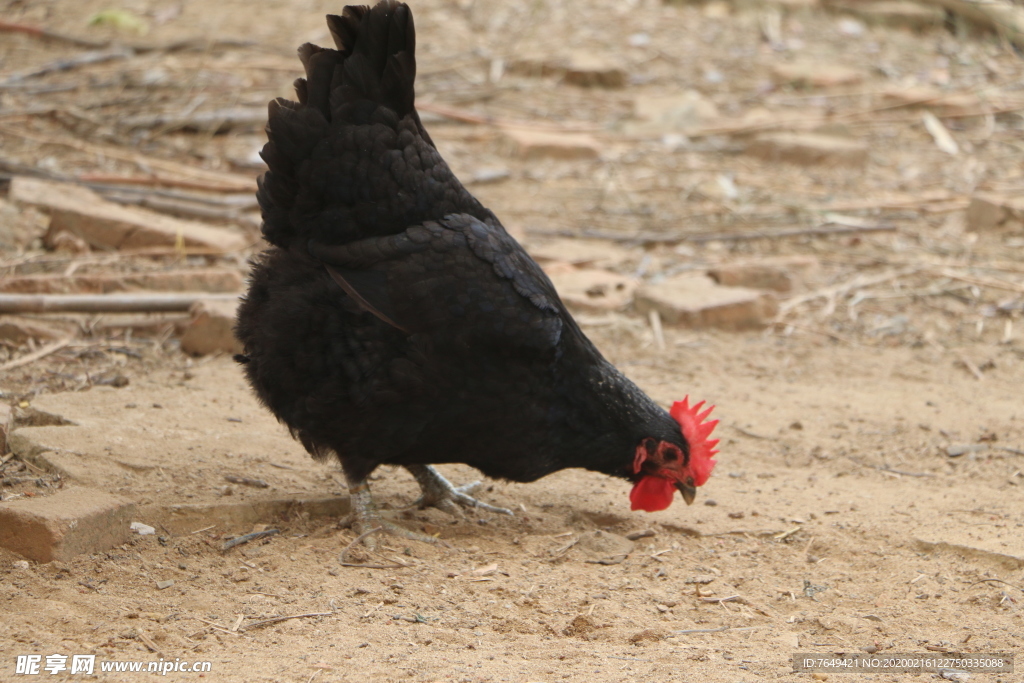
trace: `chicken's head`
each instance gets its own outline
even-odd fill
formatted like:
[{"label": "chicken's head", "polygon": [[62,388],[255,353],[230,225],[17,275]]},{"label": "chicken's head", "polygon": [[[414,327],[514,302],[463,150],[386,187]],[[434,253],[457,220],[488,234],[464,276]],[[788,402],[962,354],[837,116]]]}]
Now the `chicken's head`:
[{"label": "chicken's head", "polygon": [[675,490],[679,490],[688,505],[694,501],[697,486],[703,485],[709,477],[716,463],[713,457],[718,451],[713,448],[719,443],[718,439],[708,440],[719,420],[704,422],[715,406],[700,413],[704,400],[690,407],[688,395],[683,401],[674,403],[670,411],[671,416],[679,423],[688,454],[678,445],[669,441],[644,438],[637,447],[633,464],[633,474],[638,477],[630,494],[631,507],[634,511],[640,509],[650,512],[666,509],[672,502]]}]

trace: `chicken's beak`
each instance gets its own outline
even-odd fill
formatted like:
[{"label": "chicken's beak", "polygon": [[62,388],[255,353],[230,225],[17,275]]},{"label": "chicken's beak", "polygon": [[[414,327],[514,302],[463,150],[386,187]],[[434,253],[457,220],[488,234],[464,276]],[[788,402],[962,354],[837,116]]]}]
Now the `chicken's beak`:
[{"label": "chicken's beak", "polygon": [[693,483],[693,479],[688,477],[685,482],[681,481],[676,481],[676,488],[678,489],[687,505],[691,505],[694,501],[696,496],[696,487]]}]

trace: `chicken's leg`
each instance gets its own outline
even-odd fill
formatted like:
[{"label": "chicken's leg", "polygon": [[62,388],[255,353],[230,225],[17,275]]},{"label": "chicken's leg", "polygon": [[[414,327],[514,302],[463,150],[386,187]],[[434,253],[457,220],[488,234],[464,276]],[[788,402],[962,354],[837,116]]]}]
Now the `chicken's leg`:
[{"label": "chicken's leg", "polygon": [[461,516],[461,511],[458,506],[469,508],[476,508],[499,514],[513,515],[512,511],[504,508],[489,505],[467,495],[482,484],[475,482],[458,487],[454,486],[433,467],[429,465],[405,465],[406,469],[415,477],[422,490],[422,496],[415,504],[421,508],[432,506],[454,515]]},{"label": "chicken's leg", "polygon": [[363,537],[362,541],[367,547],[374,548],[376,544],[373,531],[379,529],[376,533],[385,533],[402,538],[429,543],[444,543],[438,538],[415,532],[383,519],[372,498],[367,480],[354,480],[346,472],[346,479],[349,490],[351,511],[347,518],[342,521],[342,526],[351,526],[355,533]]}]

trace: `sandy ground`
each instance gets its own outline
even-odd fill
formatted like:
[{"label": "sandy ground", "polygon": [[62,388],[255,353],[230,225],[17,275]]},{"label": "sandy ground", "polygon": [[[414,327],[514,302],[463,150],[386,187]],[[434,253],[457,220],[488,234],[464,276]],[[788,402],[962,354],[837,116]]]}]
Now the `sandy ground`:
[{"label": "sandy ground", "polygon": [[[662,355],[646,353],[596,328],[597,342],[659,400],[686,390],[719,403],[723,444],[719,467],[695,505],[649,514],[629,512],[626,484],[592,473],[568,470],[531,485],[489,483],[482,497],[517,510],[515,519],[476,514],[456,521],[437,511],[400,513],[400,522],[441,535],[454,549],[395,543],[359,561],[406,564],[403,568],[367,569],[340,566],[337,555],[352,538],[328,521],[286,517],[270,541],[220,552],[221,538],[250,528],[158,534],[98,556],[16,570],[12,554],[2,558],[7,618],[0,631],[8,652],[92,652],[109,659],[155,660],[138,634],[148,636],[164,657],[212,661],[214,680],[306,680],[320,669],[325,680],[791,680],[790,652],[876,647],[891,652],[1019,650],[1024,629],[1020,612],[1024,506],[1019,491],[1020,456],[990,448],[950,459],[947,444],[995,434],[993,445],[1024,440],[1019,421],[1020,363],[981,384],[948,360],[909,350],[838,349],[831,343],[708,334]],[[171,437],[158,466],[121,468],[130,484],[114,488],[144,500],[181,500],[224,485],[222,477],[199,464],[223,452],[247,459],[236,471],[273,480],[273,493],[337,493],[337,472],[297,459],[301,450],[247,397],[232,361],[222,357],[191,370],[191,409],[225,406],[190,426],[206,438]],[[166,375],[115,391],[124,426],[110,441],[141,457],[154,444],[150,436],[127,434],[148,422],[122,417],[160,397],[169,416],[159,421],[164,438],[187,408],[175,405]],[[381,471],[373,488],[388,507],[406,507],[415,497],[415,483],[402,471]],[[92,425],[36,428],[68,431],[67,441],[88,450],[90,439],[72,432],[101,429],[113,405],[99,400]],[[254,627],[237,634],[207,627],[201,618],[227,629],[236,621],[317,612],[325,615]],[[262,451],[295,470],[258,467]],[[443,468],[457,482],[474,476],[467,467]],[[655,534],[632,543],[623,536],[648,529]],[[230,427],[222,415],[244,416],[237,430]],[[906,676],[878,675],[868,680],[907,680]],[[155,583],[170,579],[175,585],[160,591]],[[39,403],[60,404],[60,394]]]},{"label": "sandy ground", "polygon": [[[916,114],[889,119],[872,93],[894,84],[926,84],[979,92],[987,85],[1014,92],[1024,74],[1017,59],[992,38],[861,25],[854,36],[846,15],[708,5],[577,3],[424,2],[414,4],[420,35],[421,97],[502,117],[599,124],[603,157],[592,161],[511,161],[499,136],[484,128],[431,120],[438,146],[463,178],[498,166],[508,179],[471,188],[539,251],[547,244],[542,230],[733,231],[792,226],[829,202],[866,203],[866,218],[897,224],[900,232],[851,238],[639,247],[616,244],[612,269],[649,278],[719,262],[773,255],[811,256],[821,267],[796,295],[885,273],[907,273],[796,306],[766,331],[738,333],[669,329],[661,351],[644,320],[627,312],[584,316],[584,328],[606,355],[661,403],[695,395],[716,404],[722,442],[718,468],[693,505],[650,514],[629,511],[627,484],[585,471],[565,471],[528,485],[485,481],[480,498],[516,510],[516,517],[409,510],[417,487],[404,470],[378,470],[372,490],[399,522],[444,538],[451,548],[388,541],[378,556],[355,549],[345,567],[338,557],[354,536],[336,523],[346,504],[338,470],[313,462],[254,400],[228,357],[188,359],[168,340],[128,340],[23,367],[3,378],[4,401],[29,406],[19,433],[69,485],[100,487],[139,504],[138,517],[158,530],[106,553],[26,568],[13,553],[0,551],[0,680],[29,680],[14,673],[15,654],[96,654],[101,660],[209,660],[215,681],[743,681],[812,679],[792,672],[792,652],[1021,652],[1024,590],[1024,347],[1013,330],[1021,295],[937,277],[936,268],[1001,263],[999,273],[1020,273],[1021,233],[973,234],[965,229],[963,197],[976,189],[1021,189],[1019,125],[1010,117],[949,120],[964,150],[957,158],[939,151]],[[149,56],[90,68],[98,97],[114,97],[127,116],[137,107],[181,109],[203,92],[216,104],[259,104],[286,91],[298,68],[290,52],[299,41],[328,39],[320,17],[339,3],[183,3],[170,20],[159,3],[122,2],[152,26],[146,41],[217,35],[257,40],[259,49]],[[732,122],[757,109],[807,118],[875,106],[884,120],[842,124],[872,150],[865,170],[802,168],[738,155],[732,138],[637,136],[627,131],[634,96],[695,87]],[[551,55],[561,46],[604,46],[628,67],[631,82],[625,90],[589,90],[513,74],[492,85],[493,60]],[[226,169],[252,153],[261,137],[251,131],[216,137],[175,132],[138,140],[148,152]],[[846,63],[869,74],[856,88],[810,92],[769,86],[771,65],[797,58]],[[2,17],[77,34],[104,2],[6,3]],[[65,172],[119,169],[118,162],[6,134],[7,154]],[[123,143],[98,115],[25,121],[23,129],[54,136],[66,129],[89,140]],[[26,69],[75,51],[17,35],[3,53],[3,71]],[[900,205],[876,212],[871,197],[939,191],[951,200],[935,211]],[[317,514],[238,515],[238,506],[325,498]],[[223,541],[258,524],[278,528],[276,536],[222,552]],[[180,85],[139,97],[131,83],[162,76]],[[38,234],[35,216],[7,217],[17,236]],[[856,681],[934,680],[935,675],[863,674]],[[778,16],[786,47],[768,47],[762,34]],[[124,373],[128,386],[91,386],[102,371]],[[477,478],[469,467],[443,466],[456,484]],[[229,483],[227,475],[263,479],[266,490]],[[208,506],[206,518],[173,513],[175,506]],[[1023,681],[1020,673],[971,676],[978,681]],[[14,92],[5,103],[17,109],[35,101]],[[138,681],[140,674],[110,674],[98,680]],[[845,297],[862,289],[864,304]]]}]

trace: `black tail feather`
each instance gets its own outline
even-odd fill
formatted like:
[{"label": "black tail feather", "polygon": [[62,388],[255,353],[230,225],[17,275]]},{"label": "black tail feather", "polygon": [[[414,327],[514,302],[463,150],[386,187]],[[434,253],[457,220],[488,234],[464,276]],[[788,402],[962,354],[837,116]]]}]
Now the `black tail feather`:
[{"label": "black tail feather", "polygon": [[451,212],[469,212],[483,219],[491,215],[459,184],[438,154],[414,110],[415,32],[411,11],[396,0],[383,0],[373,7],[349,6],[339,15],[328,15],[327,24],[337,49],[305,44],[297,51],[307,74],[294,82],[298,103],[279,99],[269,104],[268,141],[261,154],[269,169],[259,184],[258,197],[264,218],[263,235],[269,242],[285,249],[294,244],[303,245],[312,237],[323,243],[341,243],[373,235],[392,234],[422,220],[439,219]]}]

